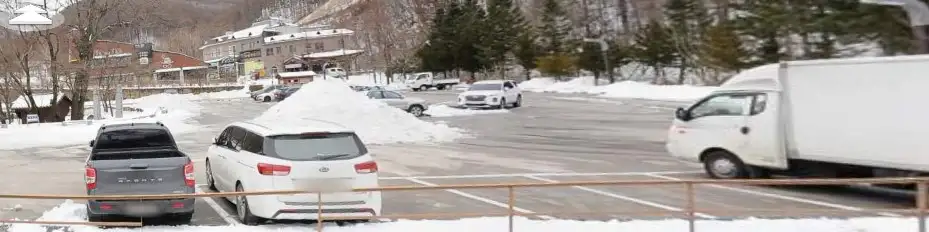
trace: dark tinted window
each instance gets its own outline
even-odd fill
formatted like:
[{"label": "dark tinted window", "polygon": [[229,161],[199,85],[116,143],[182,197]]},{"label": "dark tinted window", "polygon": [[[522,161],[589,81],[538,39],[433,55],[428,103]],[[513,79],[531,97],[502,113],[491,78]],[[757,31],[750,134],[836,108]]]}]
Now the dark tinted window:
[{"label": "dark tinted window", "polygon": [[767,101],[767,95],[762,93],[762,94],[755,95],[752,105],[750,115],[756,115],[762,113],[766,109]]},{"label": "dark tinted window", "polygon": [[94,149],[129,149],[151,147],[174,147],[175,145],[170,133],[166,130],[160,129],[126,129],[122,130],[117,130],[102,132],[95,141]]},{"label": "dark tinted window", "polygon": [[401,99],[404,97],[398,93],[389,91],[382,91],[384,98],[389,99]]},{"label": "dark tinted window", "polygon": [[505,88],[512,88],[515,86],[510,82],[505,82],[504,85]]},{"label": "dark tinted window", "polygon": [[264,140],[262,137],[250,132],[246,132],[246,134],[243,141],[242,150],[257,154],[263,154],[263,146]]},{"label": "dark tinted window", "polygon": [[367,153],[366,148],[358,137],[353,133],[323,133],[319,134],[293,135],[275,136],[271,137],[269,153],[274,156],[282,159],[289,160],[309,161],[318,160],[342,160],[355,158]]},{"label": "dark tinted window", "polygon": [[233,149],[240,150],[241,150],[242,141],[243,141],[245,135],[245,131],[242,129],[237,127],[233,127],[230,129],[232,129],[229,135],[229,139],[228,146]]},{"label": "dark tinted window", "polygon": [[221,146],[228,147],[229,141],[229,137],[233,128],[229,127],[224,130],[217,139],[217,146]]},{"label": "dark tinted window", "polygon": [[472,84],[468,90],[500,90],[502,89],[502,85],[500,84],[474,84],[473,86]]}]

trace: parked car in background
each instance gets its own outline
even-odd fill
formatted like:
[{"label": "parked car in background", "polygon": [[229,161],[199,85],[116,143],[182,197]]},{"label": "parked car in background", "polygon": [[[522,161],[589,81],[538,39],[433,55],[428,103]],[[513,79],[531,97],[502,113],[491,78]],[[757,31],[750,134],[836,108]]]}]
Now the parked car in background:
[{"label": "parked car in background", "polygon": [[521,91],[516,82],[511,80],[486,80],[473,83],[466,91],[459,94],[457,101],[459,106],[467,108],[494,108],[503,109],[509,106],[516,107],[520,107],[522,103],[522,98]]},{"label": "parked car in background", "polygon": [[336,67],[332,68],[327,68],[325,71],[325,75],[329,77],[342,78],[346,77],[347,76],[347,72],[342,68]]},{"label": "parked car in background", "polygon": [[355,91],[359,91],[360,92],[364,91],[381,90],[386,90],[384,87],[380,86],[367,86],[351,85],[350,88],[351,88]]},{"label": "parked car in background", "polygon": [[389,105],[400,109],[408,112],[412,114],[417,117],[423,116],[428,104],[427,104],[425,100],[417,98],[410,98],[396,92],[387,90],[373,90],[366,93],[369,98],[381,101]]},{"label": "parked car in background", "polygon": [[301,125],[285,125],[254,122],[237,122],[226,127],[209,148],[205,162],[207,186],[219,192],[236,192],[282,190],[323,191],[335,191],[322,195],[322,203],[317,203],[318,196],[314,194],[284,195],[256,195],[228,197],[237,209],[237,217],[243,224],[254,225],[266,220],[312,220],[318,218],[317,211],[322,210],[324,218],[381,216],[382,195],[379,191],[363,192],[352,192],[353,188],[378,188],[378,165],[356,133],[341,125],[326,121],[311,120]]},{"label": "parked car in background", "polygon": [[260,90],[254,91],[250,93],[251,98],[256,101],[263,101],[267,102],[273,100],[274,96],[273,92],[282,89],[286,87],[282,85],[272,85]]},{"label": "parked car in background", "polygon": [[460,81],[458,78],[450,77],[446,77],[436,76],[432,73],[426,72],[414,74],[406,79],[404,84],[405,84],[414,91],[425,91],[429,89],[434,87],[440,90],[443,90],[460,83]]},{"label": "parked car in background", "polygon": [[285,99],[300,89],[301,86],[290,86],[292,87],[287,87],[275,93],[275,100],[281,101]]}]

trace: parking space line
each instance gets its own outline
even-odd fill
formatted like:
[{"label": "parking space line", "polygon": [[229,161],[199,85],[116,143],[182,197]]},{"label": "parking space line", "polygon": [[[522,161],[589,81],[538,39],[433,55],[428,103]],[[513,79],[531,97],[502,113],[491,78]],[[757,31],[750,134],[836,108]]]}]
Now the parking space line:
[{"label": "parking space line", "polygon": [[[224,209],[211,197],[202,197],[207,204],[226,222],[230,225],[242,225],[235,217],[230,214]],[[205,192],[199,187],[195,189],[197,193],[203,193]]]},{"label": "parking space line", "polygon": [[602,173],[524,173],[502,174],[489,174],[467,175],[456,175],[434,176],[406,176],[406,175],[399,177],[380,177],[379,180],[407,180],[408,178],[423,179],[455,179],[478,178],[505,178],[531,176],[560,177],[598,176],[639,176],[649,174],[685,174],[702,173],[702,171],[665,171],[661,172],[624,172]]},{"label": "parking space line", "polygon": [[[706,184],[705,186],[747,194],[772,198],[820,206],[824,207],[859,212],[864,212],[864,209],[857,207],[832,203],[814,200],[800,198],[783,195],[739,188],[714,184]],[[680,181],[685,179],[666,176],[659,174],[644,174],[647,176],[662,179],[676,181]],[[900,217],[901,215],[892,213],[882,212],[877,212],[876,215],[891,217]]]},{"label": "parking space line", "polygon": [[[604,196],[618,199],[635,203],[642,205],[648,206],[665,210],[672,211],[683,212],[683,209],[650,201],[640,199],[617,194],[599,190],[583,186],[570,186],[573,188],[593,193]],[[549,183],[559,183],[558,181],[540,177],[529,175],[522,176],[529,179],[537,180]],[[701,213],[694,213],[695,216],[707,219],[715,219],[718,217],[707,214]]]},{"label": "parking space line", "polygon": [[[463,197],[468,198],[486,203],[492,205],[508,209],[509,205],[508,204],[496,201],[486,198],[463,192],[459,190],[453,189],[445,189],[446,192],[452,193]],[[411,178],[405,178],[405,180],[426,186],[439,186],[436,184],[420,180],[419,179],[410,177]],[[531,214],[536,213],[533,211],[514,206],[512,210],[522,213]],[[534,217],[536,217],[547,220],[552,220],[557,218],[549,216],[543,215],[538,215]]]}]

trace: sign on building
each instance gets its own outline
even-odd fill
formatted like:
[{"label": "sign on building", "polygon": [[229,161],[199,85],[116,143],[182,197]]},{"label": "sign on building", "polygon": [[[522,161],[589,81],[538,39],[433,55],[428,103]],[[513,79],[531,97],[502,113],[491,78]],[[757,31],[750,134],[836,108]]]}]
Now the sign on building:
[{"label": "sign on building", "polygon": [[26,117],[26,123],[29,124],[34,123],[38,123],[40,122],[39,115],[35,114],[28,114]]}]

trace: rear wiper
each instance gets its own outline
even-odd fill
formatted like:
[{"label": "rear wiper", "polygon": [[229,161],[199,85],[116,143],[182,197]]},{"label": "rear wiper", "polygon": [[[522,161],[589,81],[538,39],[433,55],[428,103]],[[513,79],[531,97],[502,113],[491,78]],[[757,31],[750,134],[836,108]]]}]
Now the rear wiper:
[{"label": "rear wiper", "polygon": [[350,154],[317,154],[318,159],[321,160],[329,160],[333,159],[347,157],[352,155]]}]

